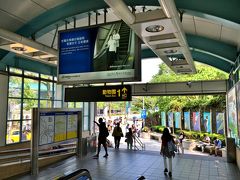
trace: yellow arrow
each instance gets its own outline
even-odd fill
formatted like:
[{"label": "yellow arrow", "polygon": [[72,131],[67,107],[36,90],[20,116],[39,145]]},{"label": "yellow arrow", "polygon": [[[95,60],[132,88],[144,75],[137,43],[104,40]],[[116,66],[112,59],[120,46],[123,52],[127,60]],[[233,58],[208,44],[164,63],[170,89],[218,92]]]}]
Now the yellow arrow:
[{"label": "yellow arrow", "polygon": [[124,87],[122,90],[123,93],[126,93],[127,92],[127,88]]}]

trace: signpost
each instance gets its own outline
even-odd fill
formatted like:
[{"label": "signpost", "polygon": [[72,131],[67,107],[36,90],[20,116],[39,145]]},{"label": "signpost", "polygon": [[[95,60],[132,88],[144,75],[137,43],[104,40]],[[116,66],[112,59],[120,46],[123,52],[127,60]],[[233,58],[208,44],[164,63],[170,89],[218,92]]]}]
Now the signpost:
[{"label": "signpost", "polygon": [[120,85],[118,86],[102,86],[88,87],[68,88],[65,89],[65,102],[95,102],[102,101],[100,102],[109,101],[130,101],[132,100],[131,93],[131,86],[129,85]]}]

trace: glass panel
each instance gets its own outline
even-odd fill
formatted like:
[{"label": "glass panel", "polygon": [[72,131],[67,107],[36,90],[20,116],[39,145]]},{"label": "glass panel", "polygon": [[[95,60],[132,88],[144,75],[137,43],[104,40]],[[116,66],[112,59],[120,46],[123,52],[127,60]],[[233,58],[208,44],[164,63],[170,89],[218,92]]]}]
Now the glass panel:
[{"label": "glass panel", "polygon": [[9,97],[21,97],[22,87],[22,79],[21,77],[11,76],[10,75],[9,82]]},{"label": "glass panel", "polygon": [[20,121],[9,121],[7,124],[7,129],[6,142],[7,144],[19,142],[20,140]]},{"label": "glass panel", "polygon": [[35,77],[39,77],[39,74],[37,73],[32,72],[28,71],[24,71],[24,75],[29,76]]},{"label": "glass panel", "polygon": [[68,108],[74,108],[75,107],[74,102],[69,102],[68,104]]},{"label": "glass panel", "polygon": [[88,116],[89,112],[89,103],[88,102],[84,102],[84,116]]},{"label": "glass panel", "polygon": [[42,79],[46,79],[51,80],[53,79],[53,76],[41,74],[42,75],[40,75]]},{"label": "glass panel", "polygon": [[62,102],[60,101],[54,101],[54,108],[62,108]]},{"label": "glass panel", "polygon": [[51,108],[52,106],[52,101],[50,100],[41,100],[40,103],[40,107],[43,108]]},{"label": "glass panel", "polygon": [[83,108],[83,102],[76,102],[76,108]]},{"label": "glass panel", "polygon": [[84,126],[83,130],[85,131],[89,130],[89,117],[88,116],[84,116],[84,125],[82,126]]},{"label": "glass panel", "polygon": [[19,99],[15,99],[9,98],[8,101],[8,120],[20,120],[20,116],[21,110],[20,112],[21,106],[21,100]]},{"label": "glass panel", "polygon": [[36,80],[25,78],[24,81],[24,98],[38,98],[38,87],[39,85],[37,80]]},{"label": "glass panel", "polygon": [[62,85],[57,85],[55,82],[54,84],[54,100],[62,100]]},{"label": "glass panel", "polygon": [[22,74],[22,70],[15,68],[10,67],[9,71],[13,73],[20,74]]},{"label": "glass panel", "polygon": [[37,107],[38,107],[38,100],[24,99],[23,104],[23,118],[26,119],[31,119],[32,117],[32,108]]},{"label": "glass panel", "polygon": [[32,133],[31,128],[31,120],[27,121],[23,121],[22,124],[22,136],[21,141],[27,141],[31,140],[31,131]]},{"label": "glass panel", "polygon": [[54,83],[41,81],[40,86],[40,99],[52,99],[53,84],[52,86],[52,84]]}]

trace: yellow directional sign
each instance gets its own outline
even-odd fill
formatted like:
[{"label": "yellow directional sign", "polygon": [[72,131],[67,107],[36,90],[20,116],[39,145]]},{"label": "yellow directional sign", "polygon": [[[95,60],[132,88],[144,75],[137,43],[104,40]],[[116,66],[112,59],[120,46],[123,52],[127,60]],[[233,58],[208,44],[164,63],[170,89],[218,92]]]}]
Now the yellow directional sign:
[{"label": "yellow directional sign", "polygon": [[65,91],[65,102],[89,102],[108,101],[131,101],[131,86],[129,85],[123,85],[125,86],[119,85],[121,86],[102,86],[88,87],[70,88],[66,88]]}]

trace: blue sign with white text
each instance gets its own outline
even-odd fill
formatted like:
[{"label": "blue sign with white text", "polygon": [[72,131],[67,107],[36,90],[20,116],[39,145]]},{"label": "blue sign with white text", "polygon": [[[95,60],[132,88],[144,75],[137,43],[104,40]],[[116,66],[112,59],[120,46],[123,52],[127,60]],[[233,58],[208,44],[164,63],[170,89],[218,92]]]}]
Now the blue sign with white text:
[{"label": "blue sign with white text", "polygon": [[142,109],[141,113],[141,117],[142,119],[146,119],[146,109]]},{"label": "blue sign with white text", "polygon": [[94,49],[98,28],[96,27],[97,28],[85,29],[77,31],[63,32],[60,34],[59,49],[59,73],[62,74],[78,73],[83,72],[91,72],[93,68],[93,64],[92,59],[93,59]]}]

